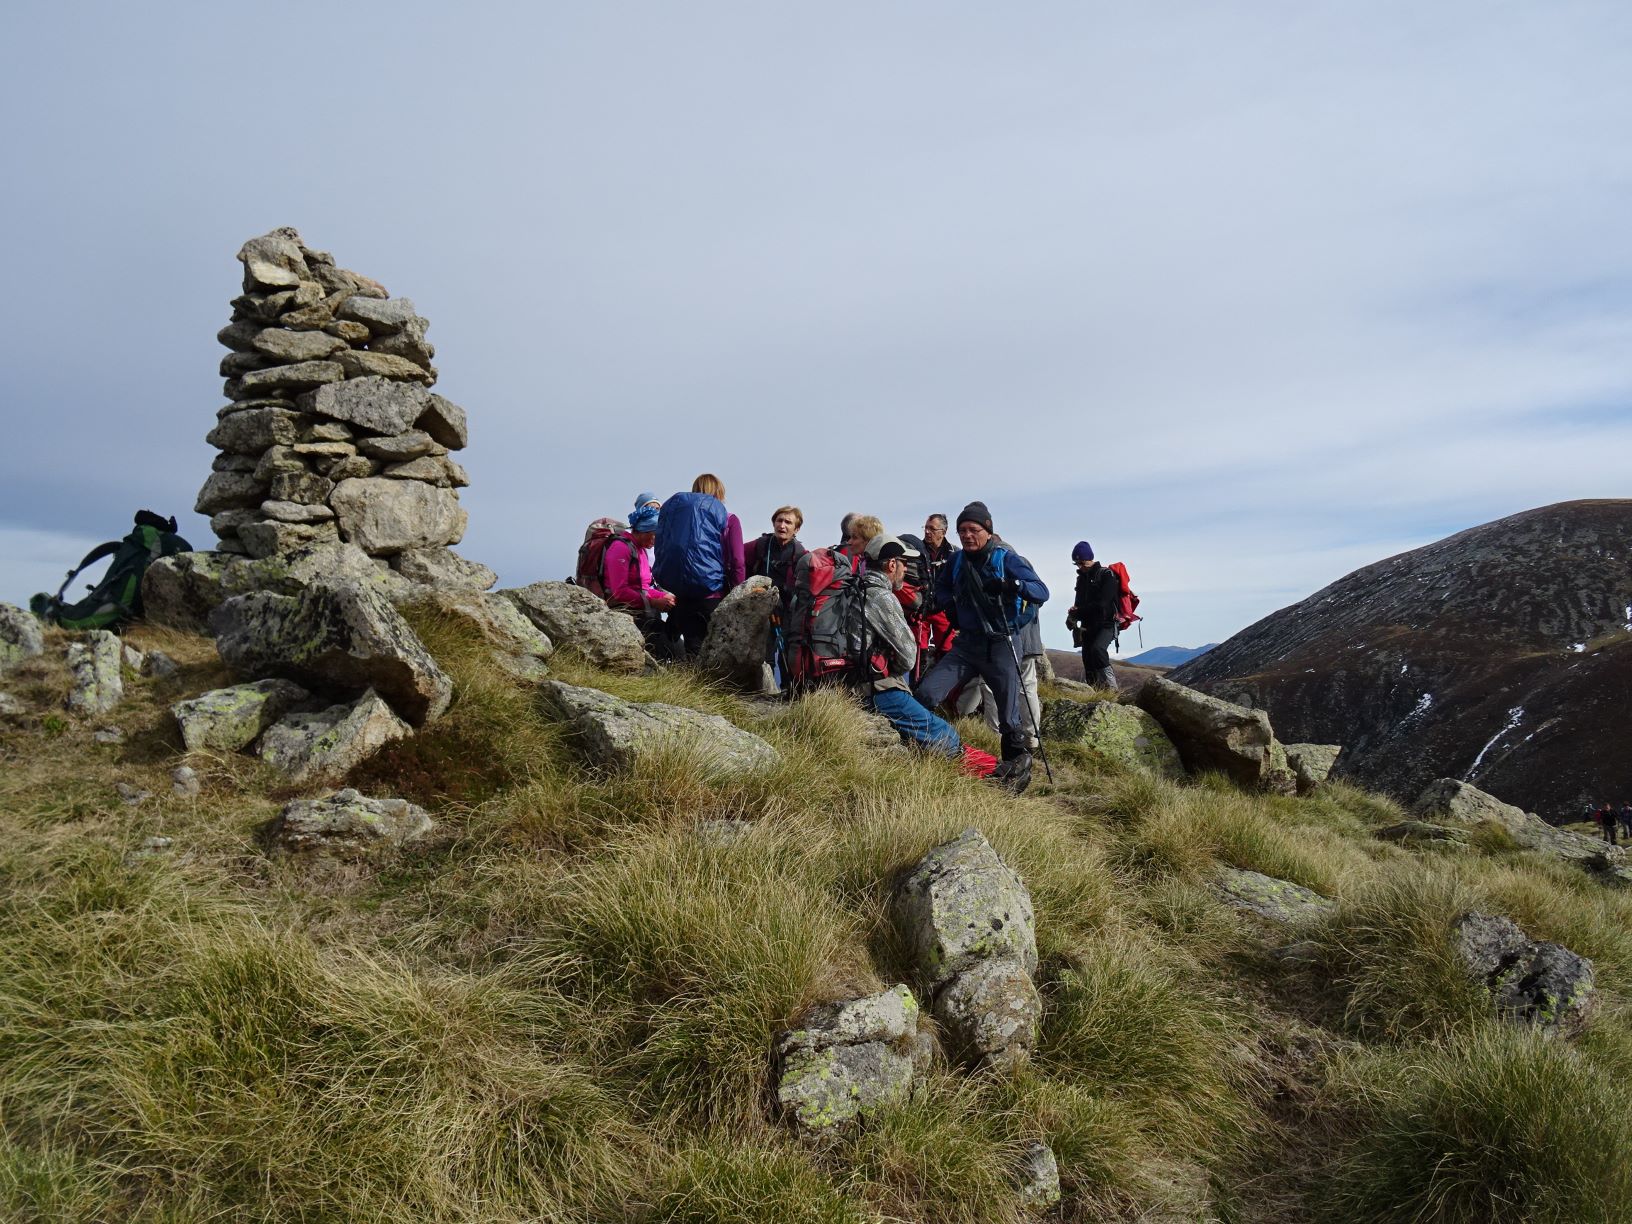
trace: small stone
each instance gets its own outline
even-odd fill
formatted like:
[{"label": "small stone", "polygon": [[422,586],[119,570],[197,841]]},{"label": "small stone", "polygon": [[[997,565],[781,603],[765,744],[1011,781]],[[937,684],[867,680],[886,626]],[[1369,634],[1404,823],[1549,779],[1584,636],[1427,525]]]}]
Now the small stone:
[{"label": "small stone", "polygon": [[183,798],[195,798],[201,793],[201,784],[197,773],[191,766],[181,765],[172,770],[171,774],[173,795]]},{"label": "small stone", "polygon": [[569,725],[580,747],[593,763],[616,770],[632,767],[644,756],[678,745],[695,754],[698,768],[733,777],[773,767],[780,759],[779,752],[763,739],[737,727],[720,716],[662,703],[634,703],[592,688],[547,681],[541,687],[541,697],[547,709]]},{"label": "small stone", "polygon": [[356,296],[346,300],[337,311],[341,318],[358,322],[366,326],[373,336],[399,331],[417,317],[417,311],[412,300],[404,297],[382,300],[360,296]]},{"label": "small stone", "polygon": [[[339,543],[340,535],[333,521],[295,523],[272,520],[264,520],[240,527],[238,535],[246,554],[259,560],[326,543]],[[277,503],[281,505],[293,505],[293,503]]]},{"label": "small stone", "polygon": [[104,727],[96,730],[93,734],[93,741],[99,745],[108,746],[114,746],[123,744],[125,740],[125,735],[121,728],[113,727]]},{"label": "small stone", "polygon": [[1304,744],[1285,744],[1286,756],[1297,782],[1297,794],[1304,795],[1312,792],[1325,783],[1331,773],[1343,748],[1338,745]]},{"label": "small stone", "polygon": [[306,701],[310,695],[304,688],[288,680],[267,679],[211,691],[173,705],[171,711],[179,726],[185,748],[190,752],[210,751],[233,752],[245,748],[291,709]]},{"label": "small stone", "polygon": [[361,323],[350,320],[341,319],[329,324],[324,331],[341,339],[350,345],[361,345],[369,341],[371,334],[367,326]]},{"label": "small stone", "polygon": [[411,736],[413,730],[371,689],[353,704],[339,704],[317,713],[291,713],[263,733],[256,750],[261,759],[295,783],[301,783],[341,777],[390,742]]},{"label": "small stone", "polygon": [[1336,909],[1336,903],[1298,884],[1252,871],[1220,866],[1213,890],[1228,904],[1280,923],[1294,923],[1327,915]]},{"label": "small stone", "polygon": [[237,382],[239,390],[245,394],[260,394],[273,389],[302,390],[341,382],[345,377],[345,370],[335,361],[305,361],[245,373]]},{"label": "small stone", "polygon": [[0,674],[7,671],[28,659],[40,656],[44,651],[43,625],[32,613],[11,604],[0,603]]},{"label": "small stone", "polygon": [[392,568],[412,582],[447,589],[488,590],[497,582],[497,574],[488,567],[461,557],[451,549],[446,548],[406,549],[391,559]]},{"label": "small stone", "polygon": [[451,450],[464,449],[468,444],[468,429],[467,414],[463,408],[439,395],[432,393],[427,396],[427,401],[422,413],[409,423],[428,433],[438,442]]},{"label": "small stone", "polygon": [[172,676],[179,670],[179,666],[174,659],[163,651],[155,649],[146,652],[143,669],[145,675],[152,678],[162,679]]},{"label": "small stone", "polygon": [[274,475],[269,485],[269,499],[274,501],[299,503],[306,506],[327,508],[325,504],[334,487],[334,483],[325,477],[303,471],[299,472],[285,472]]},{"label": "small stone", "polygon": [[137,805],[152,797],[150,792],[127,782],[117,782],[115,788],[120,798],[125,804],[133,806]]},{"label": "small stone", "polygon": [[284,363],[296,363],[322,361],[332,355],[346,350],[346,343],[339,338],[315,331],[294,331],[282,328],[268,328],[258,333],[253,343],[256,351]]},{"label": "small stone", "polygon": [[254,477],[262,485],[269,488],[271,482],[277,475],[285,473],[304,473],[308,471],[306,458],[297,452],[290,446],[274,446],[266,451],[261,457],[254,471]]},{"label": "small stone", "polygon": [[212,474],[201,488],[194,507],[196,513],[208,516],[227,510],[256,507],[265,497],[267,486],[254,475],[237,472],[218,472]]},{"label": "small stone", "polygon": [[349,442],[355,437],[352,428],[341,422],[325,420],[314,423],[302,431],[299,441],[306,442],[340,441]]},{"label": "small stone", "polygon": [[434,373],[404,358],[385,353],[347,349],[337,354],[337,359],[347,378],[381,377],[394,380],[411,381],[426,384],[435,382]]},{"label": "small stone", "polygon": [[357,440],[357,447],[360,453],[387,463],[403,463],[428,455],[445,455],[448,451],[425,431],[417,429],[389,437],[366,437]]},{"label": "small stone", "polygon": [[0,717],[15,718],[21,718],[26,712],[26,708],[22,702],[9,693],[0,692]]},{"label": "small stone", "polygon": [[[300,398],[300,404],[306,410],[384,435],[397,435],[411,430],[431,406],[434,397],[417,383],[396,381],[379,377],[361,377],[324,386]],[[436,438],[436,430],[426,429]]]},{"label": "small stone", "polygon": [[122,656],[124,666],[136,674],[141,674],[144,660],[143,652],[128,643],[123,645]]},{"label": "small stone", "polygon": [[292,228],[283,227],[247,241],[236,256],[244,265],[244,292],[292,288],[310,275],[302,253],[298,235]]},{"label": "small stone", "polygon": [[1062,1197],[1058,1162],[1052,1148],[1039,1140],[1028,1144],[1023,1154],[1017,1184],[1021,1204],[1029,1209],[1044,1210],[1060,1202]]},{"label": "small stone", "polygon": [[334,511],[322,503],[314,504],[284,500],[269,499],[261,504],[260,513],[267,518],[281,523],[296,524],[316,523],[334,518]]}]

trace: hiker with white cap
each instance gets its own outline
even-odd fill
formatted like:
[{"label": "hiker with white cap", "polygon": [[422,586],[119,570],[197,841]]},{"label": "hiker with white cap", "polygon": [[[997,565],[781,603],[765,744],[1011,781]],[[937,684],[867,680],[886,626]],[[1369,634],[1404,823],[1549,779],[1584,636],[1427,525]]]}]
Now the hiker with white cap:
[{"label": "hiker with white cap", "polygon": [[1035,617],[1050,593],[1027,559],[994,539],[991,515],[984,503],[975,500],[958,515],[956,527],[963,549],[944,570],[935,596],[935,607],[947,609],[958,632],[952,649],[926,676],[917,689],[920,702],[931,709],[938,707],[954,689],[978,676],[992,689],[996,702],[1003,760],[993,774],[1018,793],[1030,783],[1031,767],[1027,720],[1016,637]]}]

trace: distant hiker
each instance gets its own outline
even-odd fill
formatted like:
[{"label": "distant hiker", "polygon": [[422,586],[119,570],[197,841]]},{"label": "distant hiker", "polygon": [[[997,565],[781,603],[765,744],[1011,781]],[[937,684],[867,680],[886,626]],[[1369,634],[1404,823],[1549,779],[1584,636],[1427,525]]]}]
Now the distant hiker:
[{"label": "distant hiker", "polygon": [[1075,601],[1067,615],[1066,624],[1082,653],[1085,681],[1094,686],[1116,691],[1119,686],[1109,658],[1109,648],[1118,631],[1119,581],[1115,574],[1097,561],[1089,541],[1079,541],[1072,550],[1072,560],[1076,567]]},{"label": "distant hiker", "polygon": [[1593,817],[1600,826],[1604,840],[1611,845],[1617,845],[1617,817],[1606,800],[1600,806]]},{"label": "distant hiker", "polygon": [[983,777],[991,774],[997,762],[989,755],[962,744],[954,728],[925,707],[912,695],[907,679],[914,667],[917,651],[915,638],[904,614],[898,594],[906,582],[911,562],[919,557],[918,551],[897,537],[880,533],[870,540],[864,553],[870,568],[859,578],[864,594],[865,638],[869,673],[865,678],[869,705],[886,718],[902,737],[925,749],[962,760],[964,772]]},{"label": "distant hiker", "polygon": [[1618,811],[1617,815],[1622,836],[1632,842],[1632,802],[1623,801],[1622,805]]},{"label": "distant hiker", "polygon": [[865,549],[868,543],[882,534],[884,529],[881,520],[875,516],[862,514],[846,515],[848,535],[844,545],[839,549],[850,561],[855,572],[865,572],[867,566]]},{"label": "distant hiker", "polygon": [[955,688],[978,676],[990,686],[994,694],[1004,759],[993,776],[1002,778],[1018,793],[1030,782],[1031,764],[1017,638],[1021,629],[1036,618],[1039,606],[1049,598],[1048,589],[1024,557],[994,540],[991,515],[984,504],[976,500],[960,511],[956,527],[963,548],[945,569],[935,597],[935,607],[947,610],[958,632],[953,648],[927,675],[917,690],[921,703],[932,709],[940,705]]},{"label": "distant hiker", "polygon": [[[958,550],[947,538],[948,520],[944,514],[935,513],[927,516],[923,529],[924,554],[923,565],[927,573],[925,588],[931,600],[943,574]],[[925,672],[950,650],[955,633],[946,612],[926,610],[922,615],[926,639],[924,653],[928,656],[920,660],[920,667]]]},{"label": "distant hiker", "polygon": [[794,588],[794,574],[798,559],[808,551],[795,535],[804,521],[799,507],[789,505],[778,508],[772,515],[772,531],[760,536],[745,547],[745,568],[748,575],[768,576],[781,595],[781,609],[774,621],[768,644],[769,659],[778,685],[785,684],[785,629]]},{"label": "distant hiker", "polygon": [[675,606],[668,619],[673,635],[683,644],[683,657],[695,657],[700,650],[711,617],[721,598],[746,578],[741,527],[739,519],[724,508],[725,485],[710,472],[697,477],[689,493],[677,493],[663,502],[656,533],[654,577],[661,587],[675,595]]},{"label": "distant hiker", "polygon": [[630,519],[628,533],[613,536],[604,549],[603,576],[608,606],[625,611],[635,620],[646,640],[648,650],[655,658],[668,659],[674,656],[674,641],[662,614],[675,608],[675,597],[653,581],[649,556],[661,514],[651,500],[645,503],[638,501]]}]

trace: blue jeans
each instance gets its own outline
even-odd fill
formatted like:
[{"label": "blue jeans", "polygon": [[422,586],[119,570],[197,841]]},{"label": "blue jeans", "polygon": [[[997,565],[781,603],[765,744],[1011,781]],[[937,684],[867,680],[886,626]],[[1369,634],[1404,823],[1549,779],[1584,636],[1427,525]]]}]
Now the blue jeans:
[{"label": "blue jeans", "polygon": [[871,708],[886,718],[898,732],[924,749],[935,751],[950,757],[959,756],[962,747],[960,739],[953,727],[920,704],[910,693],[898,688],[868,694]]}]

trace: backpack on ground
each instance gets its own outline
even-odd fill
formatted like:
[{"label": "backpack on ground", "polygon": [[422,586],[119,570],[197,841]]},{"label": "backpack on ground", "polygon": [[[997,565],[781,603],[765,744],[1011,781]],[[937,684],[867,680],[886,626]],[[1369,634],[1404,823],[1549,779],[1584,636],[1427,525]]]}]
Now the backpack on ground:
[{"label": "backpack on ground", "polygon": [[699,493],[677,493],[664,502],[658,524],[654,553],[653,578],[660,587],[676,595],[694,598],[704,597],[720,591],[725,580],[722,539],[730,517],[723,503],[711,495]]},{"label": "backpack on ground", "polygon": [[599,518],[588,524],[580,547],[573,581],[605,600],[610,594],[604,575],[604,558],[607,547],[614,539],[627,536],[629,529],[627,523],[611,518]]},{"label": "backpack on ground", "polygon": [[866,618],[863,576],[853,571],[848,557],[832,548],[819,548],[806,552],[796,564],[787,638],[789,682],[794,691],[825,683],[858,682],[884,674],[888,664],[872,648],[872,637]]},{"label": "backpack on ground", "polygon": [[[115,629],[142,616],[141,582],[150,564],[161,557],[192,550],[191,545],[176,533],[176,518],[163,518],[145,509],[134,515],[134,529],[121,540],[104,543],[89,552],[78,565],[68,572],[56,595],[37,593],[30,601],[31,611],[42,620],[69,630]],[[113,558],[102,580],[88,587],[88,594],[74,603],[63,602],[69,584],[85,569],[108,556]]]}]

